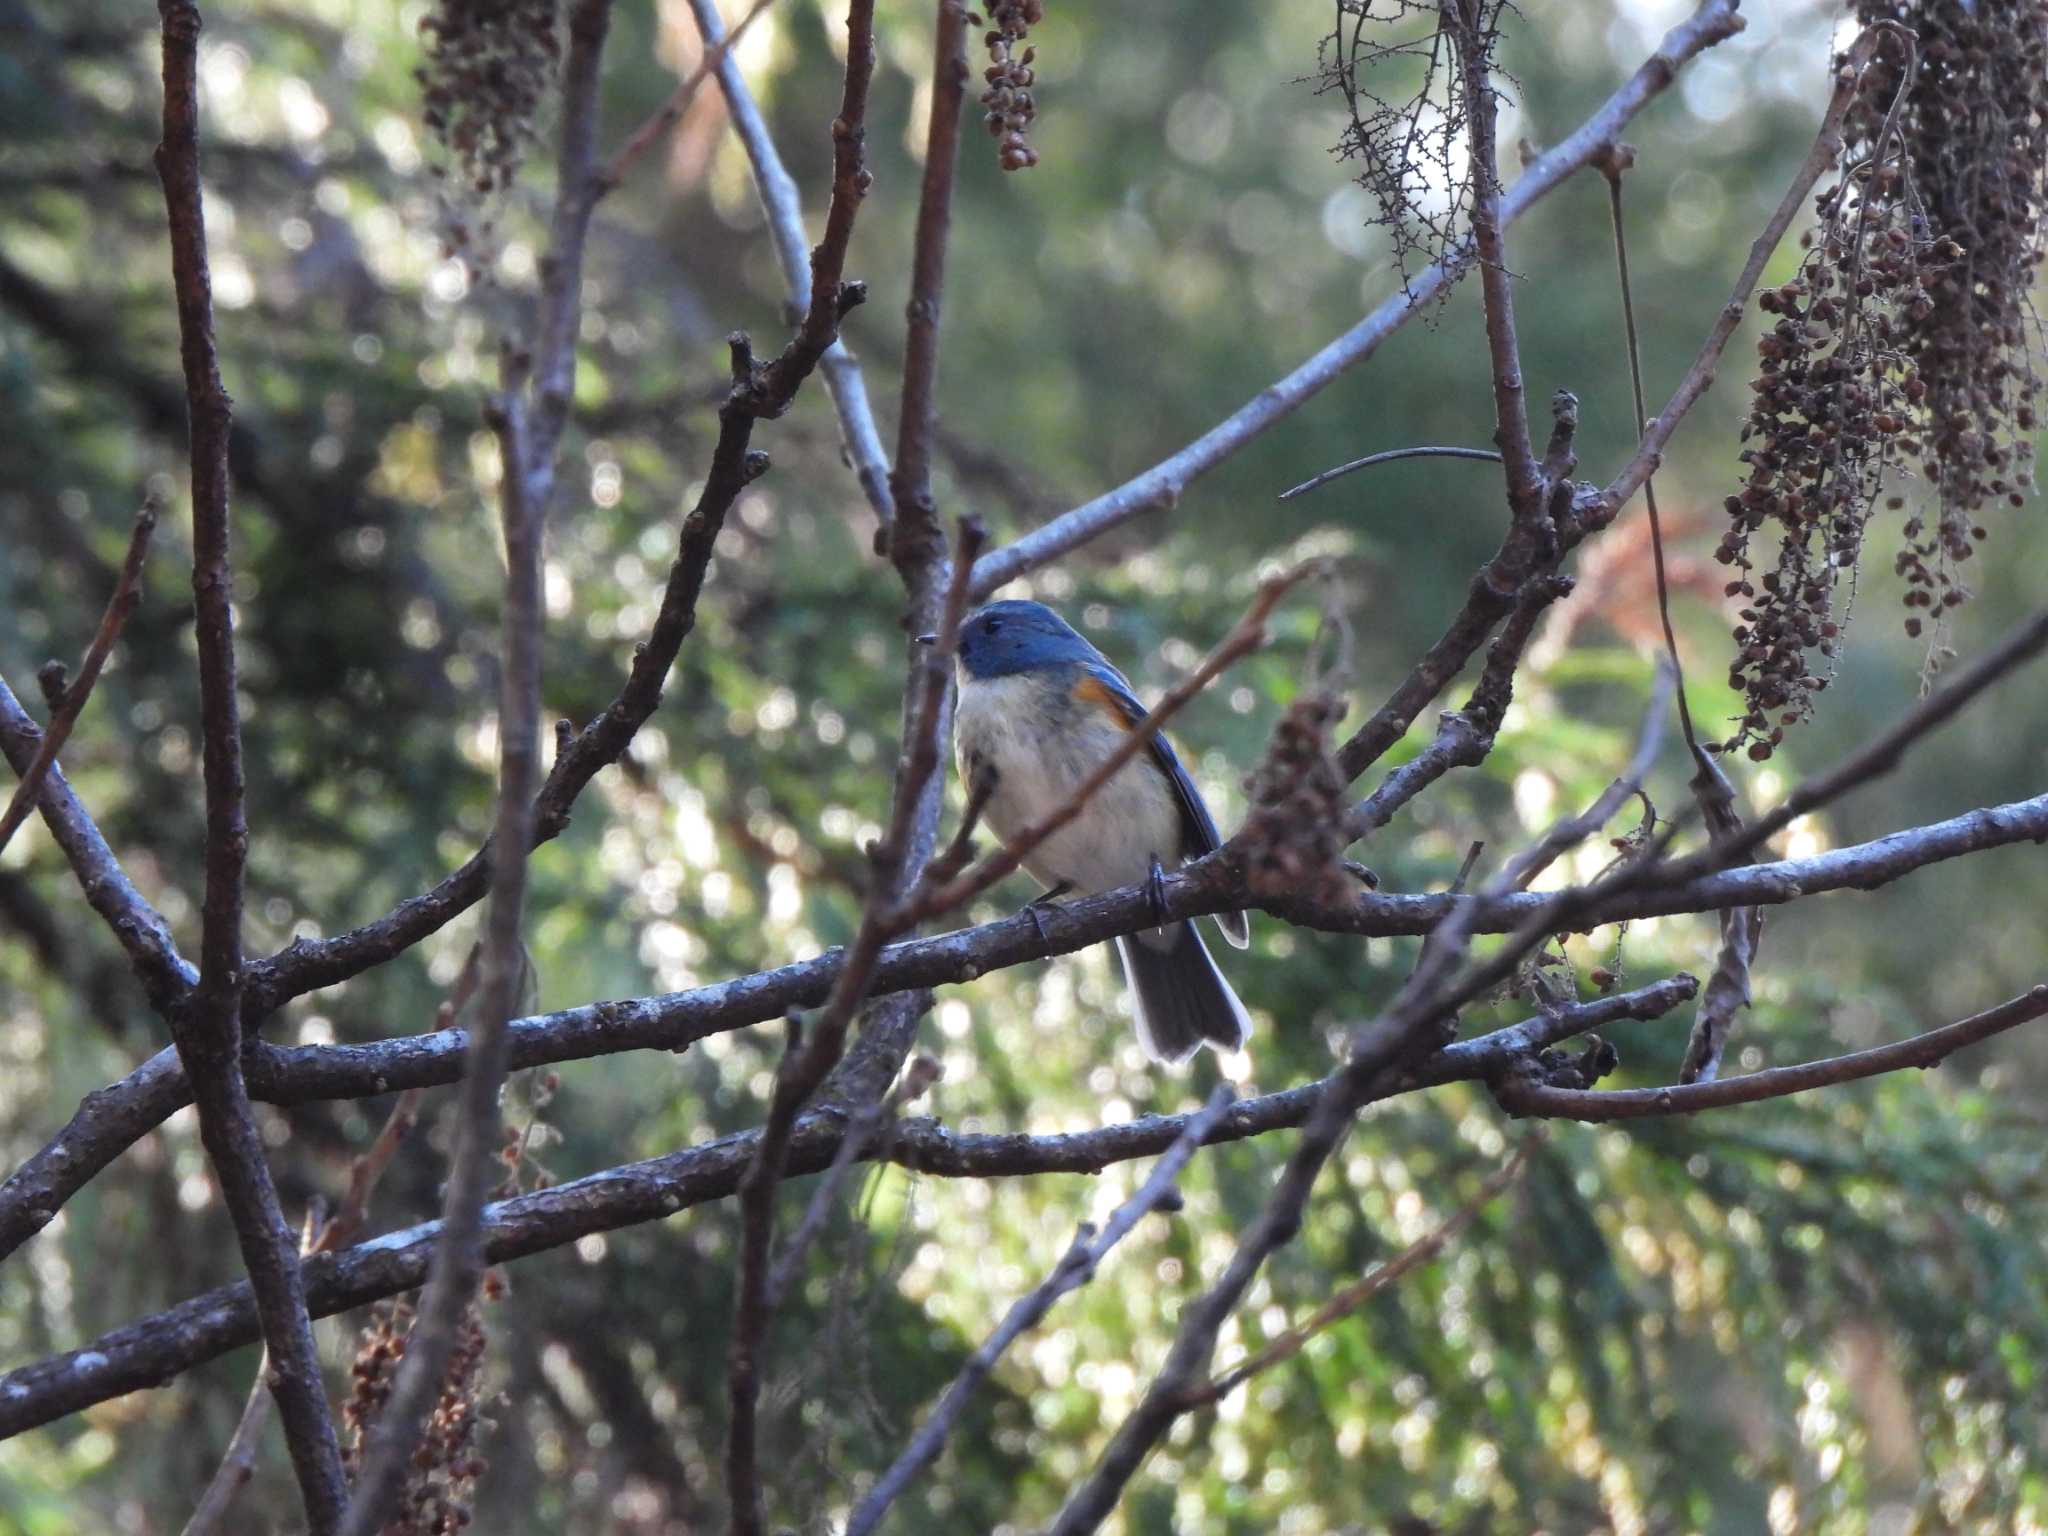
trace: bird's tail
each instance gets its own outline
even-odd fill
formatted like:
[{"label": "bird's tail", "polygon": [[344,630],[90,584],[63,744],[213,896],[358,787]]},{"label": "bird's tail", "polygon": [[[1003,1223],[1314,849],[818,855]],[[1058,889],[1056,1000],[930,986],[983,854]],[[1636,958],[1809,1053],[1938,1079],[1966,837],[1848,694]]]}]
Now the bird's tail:
[{"label": "bird's tail", "polygon": [[1186,1061],[1206,1040],[1222,1051],[1237,1051],[1249,1036],[1250,1022],[1246,1010],[1214,963],[1192,923],[1182,922],[1115,940],[1129,986],[1139,1040],[1150,1058],[1171,1063]]}]

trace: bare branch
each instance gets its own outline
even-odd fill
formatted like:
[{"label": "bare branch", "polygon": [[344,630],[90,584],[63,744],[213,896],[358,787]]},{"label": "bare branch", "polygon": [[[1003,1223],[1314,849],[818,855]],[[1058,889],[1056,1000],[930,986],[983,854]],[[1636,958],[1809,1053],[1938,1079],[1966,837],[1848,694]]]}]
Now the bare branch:
[{"label": "bare branch", "polygon": [[1218,1083],[1203,1109],[1193,1116],[1138,1190],[1118,1207],[1098,1233],[1092,1223],[1083,1222],[1069,1248],[1042,1284],[1013,1304],[997,1328],[970,1357],[911,1442],[884,1473],[850,1517],[844,1536],[871,1536],[897,1497],[936,1459],[972,1396],[1013,1342],[1038,1324],[1062,1296],[1091,1280],[1101,1261],[1143,1218],[1164,1205],[1175,1192],[1175,1180],[1235,1098],[1228,1083]]},{"label": "bare branch", "polygon": [[[1185,1307],[1166,1361],[1114,1435],[1092,1471],[1063,1507],[1047,1536],[1085,1536],[1110,1516],[1130,1480],[1208,1377],[1219,1334],[1268,1258],[1297,1235],[1320,1172],[1344,1141],[1364,1105],[1399,1089],[1428,1059],[1441,1053],[1455,1029],[1456,1011],[1518,963],[1522,955],[1547,935],[1547,928],[1525,923],[1490,961],[1460,969],[1472,925],[1469,910],[1454,909],[1429,936],[1420,960],[1385,1012],[1354,1031],[1345,1063],[1329,1082],[1261,1213],[1240,1240],[1222,1275],[1202,1296]],[[1529,850],[1508,863],[1486,890],[1495,897],[1514,891],[1556,849],[1599,828],[1620,798],[1633,791],[1653,759],[1666,702],[1661,689],[1647,712],[1630,769],[1582,815],[1563,819]]]},{"label": "bare branch", "polygon": [[1472,177],[1471,244],[1478,263],[1483,294],[1496,420],[1495,440],[1502,452],[1508,500],[1516,525],[1529,529],[1541,521],[1547,489],[1531,443],[1513,304],[1513,275],[1507,263],[1496,135],[1498,98],[1492,83],[1492,54],[1499,11],[1490,0],[1441,0],[1440,13],[1458,56]]},{"label": "bare branch", "polygon": [[[84,1348],[0,1375],[0,1439],[124,1393],[157,1384],[258,1337],[246,1283],[222,1287],[107,1334]],[[749,1132],[598,1173],[490,1205],[486,1213],[486,1253],[495,1263],[557,1248],[588,1234],[666,1218],[683,1209],[733,1195],[754,1154],[759,1133]],[[931,1121],[905,1121],[887,1145],[889,1161],[935,1177],[974,1178],[1096,1172],[1115,1163],[1161,1154],[1185,1132],[1188,1116],[1153,1116],[1082,1132],[1039,1137],[1004,1134],[954,1134]],[[1563,1008],[1466,1042],[1454,1043],[1388,1091],[1405,1092],[1439,1083],[1495,1077],[1519,1054],[1625,1019],[1658,1017],[1694,994],[1698,983],[1683,975],[1628,994]],[[441,1226],[429,1221],[306,1262],[308,1296],[317,1315],[325,1316],[416,1287],[424,1278]],[[1205,1144],[1243,1140],[1305,1123],[1331,1079],[1235,1103],[1205,1137]],[[806,1115],[792,1138],[785,1173],[794,1176],[828,1169],[846,1132],[846,1119],[834,1110]]]},{"label": "bare branch", "polygon": [[242,916],[247,845],[231,595],[229,445],[231,413],[215,350],[199,155],[197,63],[201,18],[193,0],[161,0],[163,87],[162,138],[154,156],[166,204],[188,412],[206,836],[200,979],[165,1015],[197,1101],[202,1142],[216,1174],[252,1285],[271,1364],[268,1381],[277,1401],[291,1459],[314,1536],[334,1531],[345,1496],[338,1446],[312,1335],[295,1241],[282,1214],[243,1078],[241,1062]]},{"label": "bare branch", "polygon": [[193,1100],[190,1085],[175,1047],[165,1047],[118,1082],[88,1094],[63,1130],[46,1146],[22,1164],[0,1187],[0,1259],[8,1256],[52,1221],[65,1203],[119,1155]]},{"label": "bare branch", "polygon": [[1509,1074],[1492,1085],[1501,1105],[1514,1115],[1566,1118],[1598,1122],[1670,1115],[1756,1102],[1866,1078],[1906,1068],[1930,1069],[1958,1050],[2048,1014],[2048,984],[2040,984],[2021,996],[1971,1017],[1892,1044],[1819,1061],[1682,1086],[1628,1090],[1574,1090],[1550,1087]]},{"label": "bare branch", "polygon": [[[51,763],[38,796],[43,821],[77,877],[89,904],[102,918],[122,946],[150,1002],[162,1013],[198,982],[198,971],[180,954],[166,921],[131,883],[95,823],[72,790],[61,766]],[[27,773],[39,752],[43,735],[7,685],[0,678],[0,749],[18,773]]]},{"label": "bare branch", "polygon": [[1427,789],[1452,768],[1478,766],[1489,755],[1512,697],[1513,679],[1535,627],[1551,604],[1569,594],[1573,587],[1571,579],[1556,574],[1532,579],[1524,588],[1506,624],[1491,645],[1481,679],[1463,710],[1441,714],[1436,738],[1421,753],[1389,774],[1375,791],[1346,814],[1343,830],[1347,842],[1364,836],[1390,822],[1399,809]]},{"label": "bare branch", "polygon": [[[871,992],[889,994],[971,982],[996,970],[1079,950],[1159,923],[1256,908],[1305,928],[1375,937],[1426,935],[1461,902],[1470,903],[1472,933],[1505,933],[1555,914],[1554,897],[1525,893],[1501,897],[1362,892],[1340,909],[1289,898],[1254,900],[1234,875],[1228,848],[1166,876],[1156,894],[1145,884],[1065,902],[1035,925],[1031,913],[888,946],[875,959]],[[1821,853],[1627,888],[1611,887],[1582,902],[1557,931],[1587,932],[1610,923],[1749,905],[1781,905],[1837,890],[1875,890],[1935,863],[2020,843],[2048,843],[2048,793]],[[596,1003],[515,1022],[511,1028],[514,1068],[644,1049],[679,1050],[698,1040],[826,1001],[849,956],[835,949],[808,960],[689,991],[656,997]],[[177,1063],[162,1053],[118,1083],[89,1095],[63,1133],[0,1186],[0,1258],[48,1222],[65,1201],[124,1149],[191,1099]],[[447,1030],[366,1045],[285,1047],[251,1041],[250,1089],[268,1102],[354,1097],[458,1080],[467,1047],[465,1031]]]},{"label": "bare branch", "polygon": [[[1426,313],[1437,296],[1469,268],[1475,255],[1469,240],[1423,271],[1359,323],[1193,442],[1127,482],[982,558],[975,571],[974,592],[980,597],[1143,513],[1173,507],[1190,483],[1292,413],[1330,383],[1372,356],[1386,339],[1417,314]],[[1656,52],[1585,123],[1533,163],[1503,197],[1499,214],[1504,229],[1591,161],[1699,54],[1744,28],[1734,0],[1706,0],[1692,16],[1665,36]],[[1346,767],[1354,776],[1365,764]]]},{"label": "bare branch", "polygon": [[[944,736],[950,726],[948,670],[967,605],[966,579],[984,534],[978,522],[963,518],[957,558],[942,565],[950,577],[939,629],[930,645],[915,641],[905,700],[906,733],[895,778],[889,828],[871,852],[874,882],[854,941],[806,1040],[792,1014],[789,1041],[774,1082],[766,1123],[739,1189],[742,1234],[728,1377],[731,1412],[725,1460],[734,1536],[759,1536],[765,1521],[757,1442],[760,1356],[774,1307],[769,1282],[775,1199],[802,1111],[844,1055],[846,1035],[872,984],[873,970],[887,939],[911,926],[916,915],[900,898],[905,881],[918,884],[930,844],[917,836],[930,789],[937,788]],[[929,567],[905,566],[912,612],[919,607],[917,588],[929,577]]]},{"label": "bare branch", "polygon": [[[967,576],[986,535],[972,518],[961,521],[959,552],[949,565],[932,498],[930,470],[939,346],[939,317],[966,69],[966,8],[959,0],[937,0],[934,79],[912,273],[897,464],[890,483],[896,510],[887,548],[906,591],[905,615],[914,636],[936,627],[937,645],[912,644],[903,707],[903,739],[887,832],[871,854],[872,885],[848,959],[805,1041],[792,1020],[790,1040],[774,1082],[767,1119],[740,1190],[741,1249],[728,1368],[729,1417],[725,1469],[733,1536],[761,1536],[766,1520],[757,1448],[760,1358],[773,1305],[769,1284],[775,1198],[799,1116],[844,1056],[847,1033],[870,988],[874,964],[885,942],[916,921],[904,910],[902,896],[919,881],[935,840],[942,781],[939,770],[951,729],[949,663],[967,604]],[[813,257],[812,319],[825,295],[824,262],[837,230],[840,250],[868,178],[859,156],[874,24],[870,0],[851,11],[847,82],[841,111],[834,124],[835,185],[826,238]],[[907,1029],[873,1037],[875,1079],[891,1077],[910,1036]],[[909,1023],[894,1008],[876,1014]]]},{"label": "bare branch", "polygon": [[1184,1407],[1193,1410],[1218,1401],[1259,1373],[1294,1356],[1311,1339],[1341,1319],[1353,1313],[1411,1271],[1429,1262],[1476,1220],[1480,1212],[1521,1176],[1544,1138],[1539,1133],[1522,1141],[1509,1161],[1486,1180],[1472,1198],[1443,1223],[1355,1283],[1339,1291],[1303,1322],[1277,1337],[1259,1351],[1229,1368],[1184,1397]]},{"label": "bare branch", "polygon": [[[755,101],[728,49],[718,55],[715,72],[737,133],[748,156],[784,274],[798,307],[813,286],[798,189],[785,169]],[[818,361],[838,417],[843,447],[882,530],[888,529],[894,515],[889,465],[872,413],[859,364],[842,339],[836,337]],[[848,16],[848,68],[867,80],[873,65],[873,0],[852,0]],[[714,0],[689,0],[708,51],[724,45],[725,33]],[[835,131],[835,197],[840,189],[839,152],[843,143]],[[858,146],[863,126],[860,117],[850,118],[840,117],[854,129],[853,145]],[[869,183],[863,163],[853,183],[863,194]]]},{"label": "bare branch", "polygon": [[1277,499],[1285,501],[1314,490],[1332,481],[1364,469],[1386,463],[1415,458],[1454,458],[1496,463],[1503,463],[1502,455],[1496,451],[1447,446],[1415,446],[1375,453],[1345,463],[1323,472],[1281,493]]},{"label": "bare branch", "polygon": [[54,702],[50,722],[32,760],[0,818],[0,849],[4,847],[39,799],[41,784],[70,734],[96,682],[109,653],[140,598],[138,582],[160,509],[153,497],[139,511],[117,584],[76,676],[63,688],[60,701]]}]

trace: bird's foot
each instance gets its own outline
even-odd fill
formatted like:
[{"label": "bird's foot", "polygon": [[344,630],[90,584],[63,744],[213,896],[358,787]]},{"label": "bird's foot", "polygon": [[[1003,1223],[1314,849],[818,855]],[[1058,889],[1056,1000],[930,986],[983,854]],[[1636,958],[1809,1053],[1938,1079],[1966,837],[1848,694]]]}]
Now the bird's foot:
[{"label": "bird's foot", "polygon": [[1147,880],[1147,898],[1154,916],[1161,924],[1165,921],[1167,913],[1165,889],[1165,872],[1159,859],[1155,853],[1150,859],[1150,868]]},{"label": "bird's foot", "polygon": [[1059,898],[1073,890],[1072,882],[1063,880],[1049,887],[1025,905],[1023,910],[1031,919],[1041,943],[1051,942],[1041,917],[1044,911],[1057,905]]}]

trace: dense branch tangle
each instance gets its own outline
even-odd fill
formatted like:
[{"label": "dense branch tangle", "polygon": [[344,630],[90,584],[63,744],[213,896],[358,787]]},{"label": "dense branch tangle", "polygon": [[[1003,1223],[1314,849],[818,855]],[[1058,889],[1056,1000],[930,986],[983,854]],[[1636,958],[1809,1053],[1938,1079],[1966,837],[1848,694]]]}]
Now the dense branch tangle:
[{"label": "dense branch tangle", "polygon": [[[1110,494],[989,555],[971,522],[949,552],[932,485],[941,314],[968,21],[959,4],[939,0],[896,467],[892,481],[839,327],[866,291],[843,274],[867,173],[861,157],[875,18],[870,0],[853,0],[824,235],[792,283],[805,298],[793,336],[770,362],[736,332],[716,444],[653,623],[613,704],[579,729],[564,726],[553,768],[536,792],[516,758],[537,706],[535,544],[571,399],[581,254],[593,209],[674,111],[668,107],[606,163],[593,142],[606,0],[574,7],[553,243],[532,349],[495,402],[514,581],[507,605],[506,756],[495,838],[441,885],[358,930],[242,965],[231,920],[239,910],[239,788],[226,603],[225,402],[185,313],[194,407],[209,820],[206,950],[195,974],[126,883],[54,764],[62,723],[44,741],[0,690],[0,742],[31,780],[27,788],[176,1027],[178,1045],[84,1104],[60,1138],[0,1187],[0,1257],[23,1242],[124,1148],[196,1094],[205,1126],[248,1123],[247,1095],[279,1102],[360,1097],[466,1079],[468,1164],[495,1124],[495,1087],[506,1068],[687,1044],[800,1011],[760,1129],[487,1205],[459,1162],[445,1217],[297,1264],[251,1185],[236,1213],[256,1285],[220,1289],[0,1379],[0,1435],[13,1433],[176,1374],[263,1334],[279,1367],[279,1398],[316,1530],[334,1526],[340,1486],[324,1461],[306,1321],[418,1286],[441,1264],[461,1302],[477,1268],[737,1194],[743,1221],[729,1381],[728,1495],[742,1536],[767,1525],[755,1407],[771,1317],[814,1221],[773,1268],[775,1192],[782,1179],[880,1158],[942,1178],[1076,1172],[1171,1153],[1099,1246],[1084,1238],[976,1361],[980,1373],[1147,1209],[1197,1147],[1305,1127],[1273,1196],[1214,1289],[1190,1306],[1166,1367],[1054,1529],[1093,1530],[1171,1421],[1234,1381],[1209,1382],[1215,1340],[1262,1264],[1298,1230],[1318,1176],[1364,1105],[1454,1081],[1484,1082],[1511,1113],[1599,1119],[1691,1112],[1919,1065],[2048,1012],[2043,988],[1972,1018],[1871,1052],[1704,1086],[1615,1093],[1594,1086],[1608,1059],[1561,1060],[1550,1048],[1591,1029],[1662,1016],[1697,990],[1687,975],[1597,1001],[1544,1006],[1523,1024],[1458,1041],[1459,1012],[1552,936],[1637,916],[1793,901],[1831,889],[1870,889],[1937,861],[2048,836],[2048,795],[1992,807],[1809,859],[1739,862],[1794,815],[1857,787],[2043,645],[2041,619],[1864,753],[1807,786],[1739,843],[1669,859],[1664,844],[1634,852],[1600,880],[1535,895],[1522,888],[1544,860],[1598,830],[1651,768],[1655,736],[1592,812],[1566,821],[1476,895],[1251,891],[1240,841],[1165,881],[928,938],[911,931],[986,889],[1022,856],[1015,846],[967,874],[975,806],[944,853],[936,837],[949,719],[949,647],[968,602],[1179,492],[1338,376],[1474,265],[1482,288],[1507,530],[1461,612],[1394,694],[1333,757],[1342,784],[1382,757],[1491,639],[1479,685],[1421,754],[1325,831],[1348,841],[1382,826],[1451,768],[1485,761],[1535,623],[1571,586],[1560,568],[1573,546],[1617,515],[1701,392],[1788,214],[1774,220],[1695,369],[1604,493],[1573,483],[1576,400],[1561,391],[1540,457],[1528,431],[1505,230],[1535,202],[1601,153],[1687,61],[1740,27],[1729,0],[1709,0],[1592,120],[1502,187],[1491,79],[1492,13],[1476,0],[1447,0],[1441,16],[1461,77],[1474,179],[1471,235],[1412,281],[1408,292],[1188,448]],[[560,832],[579,793],[651,716],[687,635],[725,516],[769,464],[751,441],[825,367],[851,457],[903,586],[906,628],[940,636],[934,648],[907,647],[901,755],[858,934],[844,951],[686,992],[514,1020],[523,849]],[[1425,936],[1424,960],[1385,1015],[1360,1024],[1333,1075],[1276,1094],[1064,1136],[957,1135],[927,1120],[872,1134],[928,991],[1175,919],[1248,908],[1333,933]],[[362,1046],[281,1047],[252,1034],[284,1002],[404,955],[495,886],[486,999],[474,1024]],[[802,228],[792,192],[706,3],[706,61],[682,92],[715,73],[745,140],[788,268]],[[1146,721],[1149,730],[1252,644],[1279,586],[1263,591],[1244,629]],[[935,1455],[959,1403],[950,1396],[888,1489]],[[260,1149],[215,1147],[224,1180],[263,1174]],[[843,1061],[869,1086],[848,1103],[828,1090]],[[409,1426],[395,1413],[383,1478],[401,1465]],[[374,1477],[348,1529],[377,1528]],[[1466,953],[1481,932],[1510,938],[1482,960]],[[1824,161],[1840,112],[1831,109],[1809,170]]]}]

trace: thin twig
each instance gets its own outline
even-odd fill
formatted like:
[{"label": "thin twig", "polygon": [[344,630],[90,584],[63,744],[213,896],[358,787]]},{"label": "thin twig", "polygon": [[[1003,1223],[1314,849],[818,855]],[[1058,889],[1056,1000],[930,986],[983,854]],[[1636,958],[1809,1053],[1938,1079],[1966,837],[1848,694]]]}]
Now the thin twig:
[{"label": "thin twig", "polygon": [[1660,664],[1654,678],[1651,697],[1630,765],[1582,815],[1560,820],[1509,865],[1502,877],[1505,889],[1525,890],[1557,857],[1599,831],[1627,801],[1639,792],[1662,742],[1662,718],[1677,684],[1674,672],[1667,666]]},{"label": "thin twig", "polygon": [[1476,1220],[1480,1213],[1523,1174],[1545,1137],[1534,1133],[1523,1140],[1507,1163],[1488,1177],[1477,1192],[1443,1223],[1353,1284],[1339,1291],[1303,1322],[1185,1396],[1184,1407],[1191,1410],[1217,1402],[1257,1374],[1296,1355],[1310,1340],[1338,1321],[1355,1312],[1407,1274],[1429,1262]]},{"label": "thin twig", "polygon": [[43,781],[76,722],[121,631],[140,600],[138,582],[160,509],[153,496],[139,511],[115,589],[76,675],[64,688],[60,702],[55,705],[35,755],[0,818],[0,850],[4,848],[37,801]]},{"label": "thin twig", "polygon": [[922,181],[914,242],[897,451],[891,482],[897,518],[890,537],[890,554],[900,568],[929,559],[942,542],[932,498],[931,471],[936,428],[941,311],[960,131],[967,80],[967,10],[963,0],[936,0],[933,76]]},{"label": "thin twig", "polygon": [[1629,1090],[1563,1089],[1507,1076],[1493,1084],[1496,1097],[1511,1114],[1600,1122],[1681,1114],[1777,1098],[1908,1068],[1930,1069],[1958,1050],[2048,1014],[2048,984],[2039,984],[2020,996],[1971,1017],[1892,1044],[1807,1063],[1689,1085]]},{"label": "thin twig", "polygon": [[[1574,489],[1568,477],[1574,465],[1579,406],[1572,392],[1560,390],[1552,398],[1553,429],[1540,470],[1547,501],[1567,503],[1550,509],[1547,528],[1513,518],[1495,554],[1470,582],[1465,603],[1444,633],[1385,702],[1339,748],[1334,759],[1345,778],[1354,778],[1402,738],[1418,714],[1448,686],[1501,620],[1507,619],[1501,636],[1490,647],[1485,670],[1468,709],[1481,708],[1492,727],[1485,733],[1483,760],[1512,694],[1513,675],[1541,611],[1570,591],[1572,583],[1555,569],[1569,550],[1594,530],[1594,522],[1578,517]],[[1363,805],[1349,819],[1347,829],[1369,830]],[[1416,790],[1426,786],[1411,779]]]},{"label": "thin twig", "polygon": [[[793,295],[792,308],[800,307],[811,288],[812,272],[798,189],[784,167],[773,140],[730,51],[720,55],[715,71],[735,129],[747,154],[785,280]],[[894,516],[887,457],[873,416],[860,366],[842,338],[835,338],[818,363],[835,408],[845,452],[882,530],[887,530]],[[873,0],[856,0],[848,9],[848,69],[866,78],[873,71]],[[689,0],[707,49],[716,49],[725,34],[714,0]],[[869,184],[863,163],[854,182],[863,194]],[[860,118],[850,120],[841,115],[856,131],[855,146],[864,129]],[[835,195],[841,183],[836,164],[840,142],[835,136]]]},{"label": "thin twig", "polygon": [[[1637,434],[1641,434],[1648,425],[1638,336],[1628,262],[1623,204],[1623,177],[1634,162],[1634,151],[1618,144],[1596,166],[1610,185],[1610,209]],[[1697,755],[1700,749],[1685,693],[1683,669],[1670,612],[1670,595],[1662,520],[1655,493],[1653,476],[1645,476],[1644,485],[1659,613],[1668,658],[1677,678],[1676,697],[1682,734],[1689,752]]]},{"label": "thin twig", "polygon": [[1371,454],[1325,471],[1281,493],[1277,499],[1285,501],[1314,490],[1330,482],[1360,470],[1386,463],[1415,458],[1452,458],[1498,463],[1503,462],[1502,455],[1496,451],[1450,446],[1416,446]]},{"label": "thin twig", "polygon": [[276,1400],[312,1536],[333,1532],[346,1496],[335,1432],[311,1330],[295,1239],[283,1216],[244,1081],[241,1063],[242,915],[248,842],[233,632],[229,452],[232,409],[220,376],[214,338],[200,163],[197,70],[201,17],[193,0],[159,0],[164,94],[162,138],[154,157],[164,192],[188,411],[195,596],[205,812],[205,860],[200,979],[167,1015],[175,1045],[194,1089],[203,1143],[217,1177],[253,1288],[271,1363],[267,1378]]},{"label": "thin twig", "polygon": [[513,468],[528,463],[525,399],[513,393],[500,399],[493,412],[507,470],[500,489],[506,560],[499,723],[500,763],[494,841],[501,853],[494,863],[482,948],[482,979],[457,1110],[457,1126],[443,1208],[442,1236],[394,1384],[369,1436],[342,1536],[370,1536],[383,1529],[401,1494],[428,1410],[441,1393],[463,1316],[472,1304],[484,1266],[482,1207],[499,1172],[500,1094],[509,1060],[509,1021],[516,1011],[526,974],[523,922],[534,796],[540,781],[540,696],[543,620],[540,564],[546,508],[527,499],[528,479]]},{"label": "thin twig", "polygon": [[[89,813],[75,795],[61,766],[51,761],[37,800],[43,821],[73,871],[88,902],[121,945],[150,1003],[161,1014],[173,1006],[198,980],[198,970],[180,954],[168,924],[129,879]],[[17,773],[26,774],[40,751],[42,733],[4,680],[0,678],[0,751]]]},{"label": "thin twig", "polygon": [[1508,501],[1516,524],[1526,529],[1541,521],[1547,489],[1531,442],[1513,303],[1513,274],[1508,267],[1496,131],[1498,99],[1491,76],[1494,35],[1491,0],[1441,0],[1440,14],[1457,53],[1462,80],[1471,183],[1471,239],[1480,272],[1496,419],[1495,441],[1502,453]]},{"label": "thin twig", "polygon": [[621,185],[636,160],[679,122],[704,80],[718,70],[755,21],[771,7],[777,0],[756,0],[727,33],[715,42],[706,38],[698,64],[680,81],[662,106],[649,116],[627,139],[606,164],[597,181],[600,196]]},{"label": "thin twig", "polygon": [[1454,767],[1478,767],[1491,752],[1512,698],[1514,677],[1536,625],[1552,604],[1570,593],[1574,585],[1569,578],[1556,574],[1532,579],[1524,588],[1510,616],[1490,646],[1481,678],[1463,709],[1443,712],[1435,738],[1419,755],[1392,771],[1366,799],[1351,808],[1344,817],[1343,832],[1347,844],[1388,824],[1396,813]]},{"label": "thin twig", "polygon": [[844,1536],[871,1536],[891,1506],[917,1476],[937,1458],[971,1398],[1013,1342],[1036,1326],[1062,1296],[1088,1282],[1110,1250],[1147,1216],[1170,1200],[1179,1174],[1233,1102],[1235,1093],[1228,1083],[1218,1083],[1202,1110],[1193,1115],[1138,1190],[1120,1205],[1098,1232],[1090,1222],[1083,1222],[1066,1252],[1041,1284],[1013,1304],[999,1325],[968,1359],[911,1442],[882,1475],[849,1519]]},{"label": "thin twig", "polygon": [[[209,1536],[218,1529],[235,1497],[252,1477],[263,1431],[267,1428],[272,1397],[266,1380],[271,1365],[267,1348],[259,1354],[257,1369],[226,1451],[195,1510],[183,1528],[181,1536]],[[316,1199],[307,1209],[301,1231],[300,1254],[311,1253],[315,1234],[322,1225],[321,1202]]]}]

